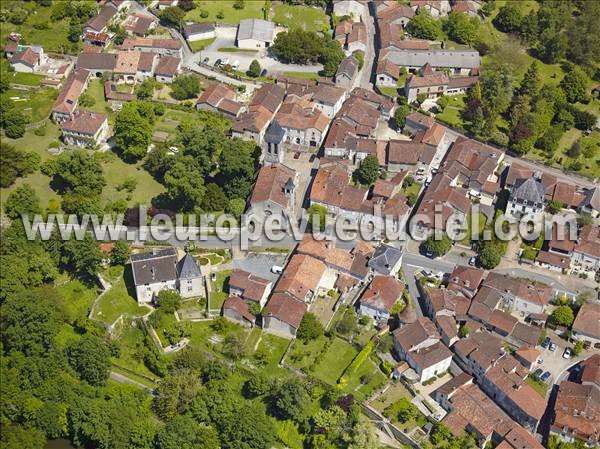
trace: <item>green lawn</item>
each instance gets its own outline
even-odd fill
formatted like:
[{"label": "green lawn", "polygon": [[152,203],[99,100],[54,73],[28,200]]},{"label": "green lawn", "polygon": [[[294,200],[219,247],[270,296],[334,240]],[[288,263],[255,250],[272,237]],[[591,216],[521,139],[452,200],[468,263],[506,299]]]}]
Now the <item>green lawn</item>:
[{"label": "green lawn", "polygon": [[9,98],[13,101],[15,108],[29,118],[30,123],[35,123],[47,118],[50,114],[53,105],[58,95],[58,90],[50,88],[43,88],[41,89],[28,90],[14,89],[9,89],[6,93]]},{"label": "green lawn", "polygon": [[402,398],[411,399],[412,397],[410,393],[404,385],[400,382],[396,381],[386,390],[385,394],[381,395],[377,400],[371,402],[371,405],[380,412],[383,412],[387,407],[396,402]]},{"label": "green lawn", "polygon": [[102,321],[108,324],[112,324],[120,315],[127,314],[132,317],[144,315],[149,312],[149,308],[138,306],[136,299],[128,290],[123,276],[119,276],[117,279],[111,280],[112,288],[105,293],[98,301],[93,317]]},{"label": "green lawn", "polygon": [[284,70],[283,75],[288,77],[301,79],[310,80],[318,80],[320,76],[316,73],[312,72],[303,72],[289,71],[285,71]]},{"label": "green lawn", "polygon": [[[120,350],[119,357],[112,359],[114,365],[134,371],[142,375],[148,376],[152,378],[157,378],[146,366],[143,361],[143,349],[146,344],[145,333],[139,320],[133,321],[125,320],[118,328],[116,333],[118,342],[120,346]],[[126,374],[126,371],[121,370],[122,374]],[[115,371],[119,371],[117,368]]]},{"label": "green lawn", "polygon": [[79,318],[86,318],[97,295],[98,293],[96,287],[85,285],[78,280],[72,280],[56,286],[55,289],[59,294],[63,301],[58,307],[65,315],[70,322],[74,322]]},{"label": "green lawn", "polygon": [[268,354],[268,358],[265,367],[266,370],[271,371],[277,368],[279,363],[289,344],[289,340],[267,333],[263,333],[257,350]]},{"label": "green lawn", "polygon": [[207,39],[199,40],[196,41],[188,42],[192,51],[195,52],[199,52],[203,50],[214,42],[216,38],[211,38]]},{"label": "green lawn", "polygon": [[110,107],[108,103],[105,99],[104,92],[104,85],[101,79],[91,79],[85,92],[92,97],[95,101],[94,105],[84,108],[96,112],[109,113],[109,122],[111,122],[112,114],[110,111]]},{"label": "green lawn", "polygon": [[13,72],[5,74],[9,78],[9,82],[12,83],[27,86],[37,87],[40,85],[40,81],[46,77],[39,74],[20,72]]},{"label": "green lawn", "polygon": [[319,379],[331,385],[335,385],[337,381],[345,369],[352,361],[358,352],[354,347],[345,341],[339,338],[335,338],[331,345],[325,353],[312,374]]},{"label": "green lawn", "polygon": [[[220,22],[235,25],[239,24],[240,20],[251,18],[264,18],[263,9],[266,3],[262,0],[245,0],[243,9],[237,9],[233,8],[234,0],[222,0],[218,1],[210,0],[202,0],[196,2],[197,7],[187,13],[184,19],[187,21],[208,22]],[[208,12],[208,17],[201,17],[202,10]],[[218,18],[219,12],[223,12],[223,18]]]},{"label": "green lawn", "polygon": [[382,94],[390,97],[394,97],[398,96],[399,87],[383,86],[379,86],[378,84],[377,88]]},{"label": "green lawn", "polygon": [[[19,6],[32,11],[22,25],[16,25],[6,22],[0,27],[0,38],[2,42],[5,42],[7,36],[12,32],[17,32],[23,35],[23,43],[43,45],[45,52],[69,53],[73,55],[78,53],[82,43],[72,43],[67,38],[69,27],[70,17],[66,17],[60,20],[52,20],[51,17],[53,6],[41,6],[36,2],[19,2]],[[2,2],[7,4],[9,10],[12,6],[8,2]],[[33,28],[36,24],[42,29]]]},{"label": "green lawn", "polygon": [[299,5],[290,5],[282,3],[276,6],[274,12],[273,21],[278,24],[292,28],[301,28],[307,31],[328,31],[330,27],[328,17],[322,9]]},{"label": "green lawn", "polygon": [[458,128],[463,128],[464,124],[460,115],[462,110],[464,106],[464,94],[460,94],[462,95],[448,96],[449,102],[447,106],[443,112],[436,114],[436,119],[451,126]]},{"label": "green lawn", "polygon": [[371,358],[367,358],[353,375],[350,377],[348,382],[344,389],[344,392],[355,395],[360,399],[366,399],[377,389],[383,386],[388,379],[379,369]]},{"label": "green lawn", "polygon": [[209,310],[220,310],[223,303],[229,295],[229,290],[228,283],[231,270],[226,270],[217,272],[215,282],[211,281],[211,291],[209,295]]},{"label": "green lawn", "polygon": [[529,375],[525,380],[527,384],[531,386],[534,390],[544,398],[546,397],[548,386],[546,383],[540,380],[535,378],[531,375]]}]

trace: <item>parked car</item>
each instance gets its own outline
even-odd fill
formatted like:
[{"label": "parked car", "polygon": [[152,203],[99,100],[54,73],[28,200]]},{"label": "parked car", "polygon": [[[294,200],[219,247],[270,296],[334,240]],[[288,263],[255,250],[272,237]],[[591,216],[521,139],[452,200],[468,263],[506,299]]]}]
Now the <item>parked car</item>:
[{"label": "parked car", "polygon": [[543,372],[544,371],[540,368],[537,368],[533,374],[533,377],[537,379],[539,379]]},{"label": "parked car", "polygon": [[237,70],[239,68],[240,62],[239,60],[235,60],[232,64],[232,68],[235,70]]},{"label": "parked car", "polygon": [[220,58],[216,60],[214,64],[215,67],[219,67],[222,63],[222,61]]},{"label": "parked car", "polygon": [[476,266],[476,263],[477,259],[474,255],[472,258],[471,256],[468,262],[469,265],[472,266]]},{"label": "parked car", "polygon": [[548,370],[541,375],[540,380],[544,382],[547,382],[551,375],[551,374]]},{"label": "parked car", "polygon": [[216,272],[212,272],[211,275],[211,281],[214,281],[212,282],[216,281]]},{"label": "parked car", "polygon": [[262,77],[268,76],[267,75],[268,72],[267,69],[263,69],[260,75]]},{"label": "parked car", "polygon": [[549,347],[549,350],[553,352],[556,350],[557,346],[556,344],[552,342]]},{"label": "parked car", "polygon": [[543,342],[541,346],[545,349],[548,349],[551,343],[551,339],[548,337],[546,337]]},{"label": "parked car", "polygon": [[283,271],[283,267],[275,265],[274,264],[271,268],[271,272],[277,274],[281,274]]},{"label": "parked car", "polygon": [[208,64],[209,61],[209,57],[205,57],[202,62],[205,64]]},{"label": "parked car", "polygon": [[566,359],[567,359],[571,358],[572,354],[572,352],[571,348],[566,348],[564,352],[562,357]]}]

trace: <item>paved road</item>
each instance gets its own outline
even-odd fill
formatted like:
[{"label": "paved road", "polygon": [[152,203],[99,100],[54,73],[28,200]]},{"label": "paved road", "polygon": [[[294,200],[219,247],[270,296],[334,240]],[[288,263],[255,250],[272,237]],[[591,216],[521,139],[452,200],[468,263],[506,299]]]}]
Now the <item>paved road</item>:
[{"label": "paved road", "polygon": [[363,16],[363,21],[366,25],[367,33],[367,47],[364,58],[364,63],[360,77],[359,86],[369,90],[373,90],[373,85],[371,81],[373,76],[375,57],[375,47],[374,43],[375,35],[375,29],[374,18],[371,13],[371,0],[366,5],[365,12]]},{"label": "paved road", "polygon": [[116,372],[112,371],[110,373],[110,378],[118,382],[123,383],[127,383],[135,385],[148,390],[152,390],[152,388],[146,385],[126,376]]}]

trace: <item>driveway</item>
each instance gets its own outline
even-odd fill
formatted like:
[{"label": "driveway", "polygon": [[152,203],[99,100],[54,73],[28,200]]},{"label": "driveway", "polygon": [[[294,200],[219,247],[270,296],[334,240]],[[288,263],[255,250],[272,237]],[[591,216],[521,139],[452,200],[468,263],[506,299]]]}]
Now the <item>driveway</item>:
[{"label": "driveway", "polygon": [[322,64],[312,65],[284,64],[271,57],[266,49],[261,49],[257,51],[240,51],[232,52],[218,51],[222,48],[237,48],[235,43],[237,32],[237,27],[216,27],[216,39],[212,44],[198,54],[194,53],[194,62],[202,61],[208,58],[208,64],[213,65],[217,59],[228,59],[230,64],[239,61],[239,71],[247,71],[251,63],[255,59],[259,61],[262,69],[266,69],[269,72],[282,72],[286,71],[316,73],[323,69]]},{"label": "driveway", "polygon": [[246,257],[241,259],[237,259],[233,261],[233,265],[234,269],[241,269],[263,278],[270,280],[275,283],[279,277],[279,275],[271,272],[271,268],[273,265],[284,266],[286,258],[286,254],[248,253]]}]

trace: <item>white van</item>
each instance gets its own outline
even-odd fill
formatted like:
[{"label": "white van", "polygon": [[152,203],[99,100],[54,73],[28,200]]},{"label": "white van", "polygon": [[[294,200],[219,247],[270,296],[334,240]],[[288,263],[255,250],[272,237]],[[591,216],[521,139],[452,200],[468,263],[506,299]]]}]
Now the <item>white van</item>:
[{"label": "white van", "polygon": [[281,274],[283,271],[283,267],[275,265],[274,264],[271,268],[271,272],[277,274]]}]

